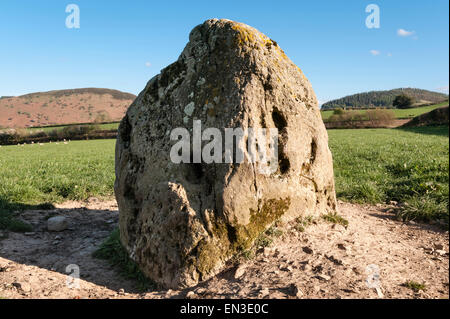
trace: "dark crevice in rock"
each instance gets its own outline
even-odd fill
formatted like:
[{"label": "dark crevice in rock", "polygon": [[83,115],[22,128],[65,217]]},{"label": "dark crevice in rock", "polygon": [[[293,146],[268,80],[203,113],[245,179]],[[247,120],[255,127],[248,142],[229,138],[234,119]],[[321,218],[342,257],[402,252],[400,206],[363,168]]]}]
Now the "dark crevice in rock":
[{"label": "dark crevice in rock", "polygon": [[274,108],[272,114],[272,118],[274,122],[275,126],[278,130],[280,132],[282,132],[287,126],[287,122],[283,114],[276,108]]},{"label": "dark crevice in rock", "polygon": [[290,166],[290,162],[286,154],[285,155],[284,147],[286,143],[285,140],[284,142],[285,138],[281,133],[281,138],[279,134],[278,153],[278,170],[281,175],[285,175],[289,172]]},{"label": "dark crevice in rock", "polygon": [[194,163],[190,164],[187,164],[191,166],[192,175],[194,178],[196,182],[200,182],[204,174],[202,164],[200,163]]},{"label": "dark crevice in rock", "polygon": [[190,183],[194,184],[198,184],[202,183],[204,175],[204,169],[202,163],[194,163],[193,152],[191,152],[190,157],[190,163],[186,163],[182,164],[184,169],[184,176],[186,180]]},{"label": "dark crevice in rock", "polygon": [[283,176],[285,174],[289,171],[290,165],[289,159],[282,157],[283,158],[279,159],[279,166],[280,172]]},{"label": "dark crevice in rock", "polygon": [[270,82],[270,76],[269,79],[265,82],[264,82],[263,86],[265,91],[267,92],[271,92],[273,89],[273,87],[271,83]]},{"label": "dark crevice in rock", "polygon": [[314,138],[313,138],[311,142],[311,146],[310,159],[310,164],[313,164],[316,158],[317,148],[317,144]]},{"label": "dark crevice in rock", "polygon": [[288,157],[285,152],[284,148],[287,143],[287,136],[286,131],[287,125],[287,121],[285,117],[279,109],[274,108],[272,112],[272,118],[275,126],[278,130],[279,135],[278,152],[278,162],[279,168],[278,170],[281,175],[285,175],[289,172],[290,166],[290,162]]},{"label": "dark crevice in rock", "polygon": [[128,115],[125,115],[125,116],[120,123],[119,130],[118,130],[120,133],[120,137],[123,142],[124,148],[128,148],[129,146],[130,141],[131,137],[131,130],[132,128],[129,122],[129,120]]},{"label": "dark crevice in rock", "polygon": [[[266,126],[265,115],[263,111],[260,118],[260,124],[262,128],[266,128]],[[247,141],[246,144],[244,145],[247,145]]]},{"label": "dark crevice in rock", "polygon": [[300,176],[309,180],[313,183],[314,188],[314,192],[317,194],[319,192],[317,183],[316,182],[314,179],[308,176],[301,174],[300,175]]},{"label": "dark crevice in rock", "polygon": [[235,243],[237,240],[237,236],[236,229],[229,224],[226,224],[227,232],[228,239],[230,243]]}]

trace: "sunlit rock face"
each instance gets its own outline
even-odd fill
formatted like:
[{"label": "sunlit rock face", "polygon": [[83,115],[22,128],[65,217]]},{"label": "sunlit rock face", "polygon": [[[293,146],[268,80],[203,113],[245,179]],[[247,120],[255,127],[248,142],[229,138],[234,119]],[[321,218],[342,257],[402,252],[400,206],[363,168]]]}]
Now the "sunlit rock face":
[{"label": "sunlit rock face", "polygon": [[[277,43],[255,29],[244,24],[226,20],[211,19],[194,28],[190,34],[188,43],[177,61],[162,70],[160,74],[151,79],[128,110],[120,125],[116,148],[116,175],[115,190],[120,212],[120,227],[121,241],[131,257],[149,278],[168,288],[180,288],[192,286],[218,273],[233,255],[250,247],[256,238],[277,220],[288,221],[300,216],[325,214],[336,211],[332,158],[328,146],[328,139],[313,89],[301,70],[286,55]],[[171,140],[171,132],[176,128],[186,128],[192,136],[194,123],[201,123],[202,129],[217,128],[222,131],[226,128],[276,128],[278,145],[274,170],[263,172],[257,164],[246,159],[242,162],[176,163],[171,159],[171,151],[176,141]]]}]

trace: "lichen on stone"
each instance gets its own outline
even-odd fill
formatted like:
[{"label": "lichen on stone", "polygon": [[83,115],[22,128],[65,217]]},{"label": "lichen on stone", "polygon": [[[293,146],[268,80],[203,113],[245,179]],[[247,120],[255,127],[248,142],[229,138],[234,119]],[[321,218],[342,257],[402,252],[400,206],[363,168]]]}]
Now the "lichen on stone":
[{"label": "lichen on stone", "polygon": [[195,104],[194,102],[190,102],[189,104],[185,106],[184,111],[184,113],[188,116],[192,116],[193,113],[195,109]]},{"label": "lichen on stone", "polygon": [[[116,172],[115,191],[120,213],[119,223],[122,243],[133,256],[142,271],[154,281],[168,288],[176,289],[192,286],[222,270],[228,260],[238,253],[251,247],[260,234],[278,220],[294,219],[304,214],[316,216],[336,211],[332,160],[328,145],[327,133],[317,107],[317,101],[311,85],[299,68],[291,61],[275,41],[253,28],[230,20],[211,19],[194,28],[190,35],[190,40],[176,62],[163,69],[160,74],[152,78],[130,107],[119,128],[116,149]],[[278,141],[278,169],[268,173],[261,172],[257,163],[242,162],[238,163],[173,163],[169,157],[173,143],[170,132],[176,127],[186,127],[192,135],[192,120],[201,120],[203,130],[207,127],[218,128],[223,133],[226,128],[277,128],[279,132]]]}]

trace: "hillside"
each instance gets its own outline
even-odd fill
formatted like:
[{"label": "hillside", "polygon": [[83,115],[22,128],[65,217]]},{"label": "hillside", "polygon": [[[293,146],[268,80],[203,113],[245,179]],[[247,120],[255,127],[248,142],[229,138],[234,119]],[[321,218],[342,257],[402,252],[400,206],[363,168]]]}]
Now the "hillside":
[{"label": "hillside", "polygon": [[449,106],[445,107],[438,108],[430,112],[415,117],[404,125],[406,127],[422,126],[435,125],[448,125],[449,123]]},{"label": "hillside", "polygon": [[136,96],[132,94],[110,89],[92,88],[83,88],[81,89],[60,90],[45,92],[40,92],[28,94],[16,97],[4,97],[0,98],[0,127],[30,127],[65,124],[76,123],[89,123],[97,120],[103,122],[120,120],[123,116],[128,106],[132,103]]},{"label": "hillside", "polygon": [[448,100],[448,95],[436,92],[412,88],[400,88],[386,91],[374,91],[355,94],[327,102],[322,105],[322,110],[337,108],[362,108],[385,107],[393,107],[393,101],[397,95],[404,94],[413,98],[416,106],[439,103]]}]

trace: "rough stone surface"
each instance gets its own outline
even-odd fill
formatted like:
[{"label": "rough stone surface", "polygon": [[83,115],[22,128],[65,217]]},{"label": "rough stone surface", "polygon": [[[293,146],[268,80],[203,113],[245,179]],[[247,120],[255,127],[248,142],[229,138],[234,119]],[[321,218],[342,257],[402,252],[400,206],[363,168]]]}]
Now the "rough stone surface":
[{"label": "rough stone surface", "polygon": [[[326,214],[336,212],[332,159],[328,146],[328,136],[322,121],[313,89],[301,70],[287,57],[277,43],[253,28],[233,21],[212,19],[194,28],[190,34],[188,43],[177,61],[162,70],[160,74],[151,79],[128,110],[120,125],[116,148],[116,174],[115,191],[120,213],[119,221],[121,240],[125,248],[147,276],[166,287],[177,288],[192,286],[218,273],[235,253],[249,248],[257,237],[277,220],[289,221],[299,216]],[[202,128],[278,128],[278,170],[271,174],[261,174],[256,165],[248,162],[238,164],[214,163],[171,163],[170,150],[175,142],[170,140],[170,132],[176,127],[185,127],[192,133],[194,119],[201,120]]]},{"label": "rough stone surface", "polygon": [[56,217],[52,217],[47,220],[47,228],[49,231],[53,231],[58,232],[67,229],[68,225],[67,219],[63,216],[54,216]]}]

